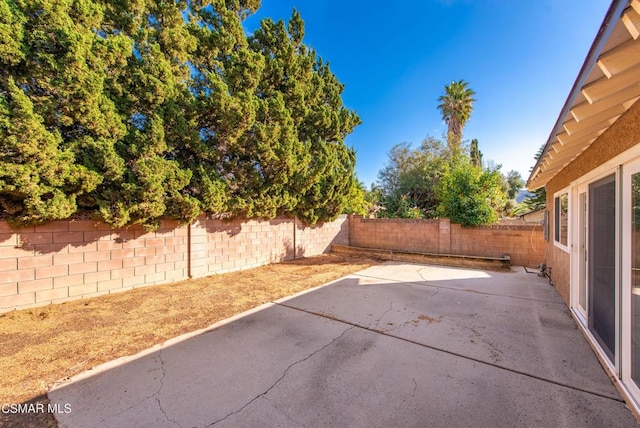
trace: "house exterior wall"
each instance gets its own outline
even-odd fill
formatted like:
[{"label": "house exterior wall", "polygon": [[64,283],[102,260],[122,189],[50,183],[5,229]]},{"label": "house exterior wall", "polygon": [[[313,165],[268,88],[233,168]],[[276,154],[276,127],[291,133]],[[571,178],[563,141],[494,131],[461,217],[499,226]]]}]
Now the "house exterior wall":
[{"label": "house exterior wall", "polygon": [[112,229],[106,224],[90,220],[56,221],[43,225],[17,229],[0,220],[0,312],[123,291],[138,287],[158,284],[244,269],[304,256],[310,256],[328,252],[332,244],[348,245],[349,234],[347,216],[341,216],[337,220],[309,227],[294,219],[280,218],[268,221],[244,220],[228,221],[200,218],[188,226],[164,220],[156,232],[145,232],[142,228]]},{"label": "house exterior wall", "polygon": [[555,229],[553,212],[554,206],[554,194],[564,189],[569,188],[572,182],[596,169],[601,165],[640,143],[640,103],[636,102],[628,111],[617,120],[614,124],[589,146],[585,151],[547,183],[547,204],[550,214],[550,235],[547,247],[545,264],[552,268],[552,279],[558,291],[569,306],[570,286],[570,258],[568,253],[554,244],[553,233]]}]

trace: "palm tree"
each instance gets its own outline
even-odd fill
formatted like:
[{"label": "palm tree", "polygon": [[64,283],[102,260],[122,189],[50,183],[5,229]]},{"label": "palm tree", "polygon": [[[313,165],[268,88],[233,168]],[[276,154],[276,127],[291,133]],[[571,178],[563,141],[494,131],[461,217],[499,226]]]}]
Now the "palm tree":
[{"label": "palm tree", "polygon": [[441,111],[443,120],[448,126],[447,140],[450,150],[459,148],[462,138],[462,131],[472,112],[475,92],[468,87],[468,83],[462,80],[450,84],[445,86],[445,94],[439,97],[439,103],[438,108]]}]

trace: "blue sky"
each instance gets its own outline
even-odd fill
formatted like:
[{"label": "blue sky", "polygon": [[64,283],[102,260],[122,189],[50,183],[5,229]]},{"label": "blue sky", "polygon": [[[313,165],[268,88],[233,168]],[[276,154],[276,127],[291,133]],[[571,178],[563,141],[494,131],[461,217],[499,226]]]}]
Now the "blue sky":
[{"label": "blue sky", "polygon": [[385,166],[388,151],[397,143],[410,142],[417,146],[428,135],[443,139],[446,127],[437,108],[437,100],[447,83],[464,78],[476,93],[474,111],[464,130],[464,140],[477,138],[485,159],[502,165],[503,174],[515,168],[527,180],[537,150],[547,139],[607,10],[610,2],[602,0],[402,0],[398,1],[328,0],[263,0],[260,10],[244,23],[248,31],[255,29],[263,17],[288,20],[294,7],[300,12],[305,24],[305,43],[331,64],[331,69],[345,86],[343,100],[346,106],[359,114],[363,123],[347,138],[346,143],[357,151],[357,176],[368,186],[376,180],[378,171]]}]

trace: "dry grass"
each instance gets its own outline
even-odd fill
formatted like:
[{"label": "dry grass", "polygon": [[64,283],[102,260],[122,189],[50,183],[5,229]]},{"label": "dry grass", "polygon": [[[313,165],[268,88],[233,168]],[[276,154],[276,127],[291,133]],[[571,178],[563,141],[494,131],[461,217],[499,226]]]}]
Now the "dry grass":
[{"label": "dry grass", "polygon": [[[179,335],[199,329],[264,303],[308,289],[376,264],[375,260],[336,255],[323,255],[238,272],[158,286],[27,310],[16,311],[0,315],[0,403],[47,403],[46,392],[55,381],[72,376],[92,367],[125,355],[130,355]],[[7,415],[0,413],[0,426],[56,427],[55,419],[49,414]]]}]

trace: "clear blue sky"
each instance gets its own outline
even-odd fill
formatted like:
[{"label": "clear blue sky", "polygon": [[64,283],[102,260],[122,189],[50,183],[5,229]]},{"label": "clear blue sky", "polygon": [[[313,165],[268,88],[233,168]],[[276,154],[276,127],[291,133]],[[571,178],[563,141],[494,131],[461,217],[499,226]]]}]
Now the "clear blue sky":
[{"label": "clear blue sky", "polygon": [[410,142],[417,146],[428,135],[440,138],[447,132],[436,105],[445,85],[455,80],[465,79],[476,92],[474,111],[464,131],[464,140],[477,138],[485,160],[490,159],[501,165],[503,173],[515,168],[527,180],[537,150],[547,139],[607,10],[609,0],[401,0],[397,1],[331,0],[263,0],[260,10],[245,22],[245,29],[252,31],[263,17],[288,20],[294,7],[300,12],[305,24],[305,43],[331,64],[331,69],[345,85],[343,100],[346,106],[359,114],[363,122],[345,141],[357,151],[357,175],[367,186],[376,181],[378,171],[385,165],[390,148],[397,143]]}]

